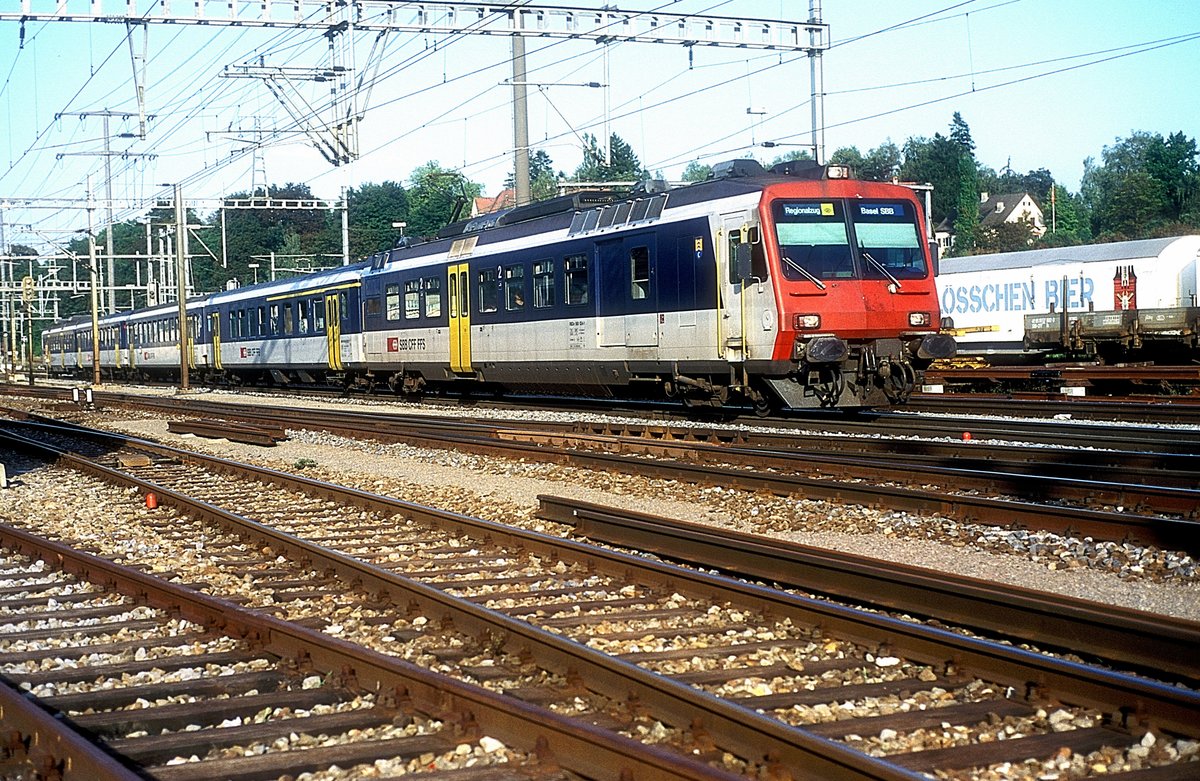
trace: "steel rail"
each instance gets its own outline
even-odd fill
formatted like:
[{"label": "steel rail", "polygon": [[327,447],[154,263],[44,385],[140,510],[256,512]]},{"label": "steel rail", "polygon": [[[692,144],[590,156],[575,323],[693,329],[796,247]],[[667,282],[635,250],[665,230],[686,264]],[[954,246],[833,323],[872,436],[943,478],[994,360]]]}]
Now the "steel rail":
[{"label": "steel rail", "polygon": [[863,556],[555,496],[540,495],[539,517],[573,526],[581,538],[620,546],[731,574],[914,615],[1052,649],[1121,665],[1151,676],[1178,675],[1194,686],[1200,684],[1200,660],[1194,653],[1200,646],[1200,622],[1191,621]]},{"label": "steel rail", "polygon": [[[814,626],[863,646],[881,648],[939,668],[980,677],[1028,695],[1035,693],[1108,713],[1115,724],[1128,728],[1149,724],[1177,734],[1194,735],[1200,722],[1200,692],[1036,653],[998,643],[724,577],[663,564],[641,557],[304,478],[112,434],[107,437],[220,471],[247,474],[265,482],[381,512],[400,513],[471,537],[486,538],[552,558],[580,561],[589,567],[629,578],[632,572],[666,590],[741,604],[761,614],[791,618],[795,623]],[[617,659],[615,666],[604,654],[551,634],[545,647],[539,644],[542,632],[528,623],[456,600],[436,589],[223,512],[204,503],[164,493],[168,501],[178,501],[185,510],[245,532],[250,529],[295,557],[305,556],[337,572],[344,579],[384,593],[398,591],[470,625],[475,631],[492,632],[536,653],[549,646],[569,657],[591,686],[631,693],[680,717],[703,713],[706,729],[714,735],[740,735],[737,745],[761,745],[768,734],[786,744],[779,755],[788,766],[803,767],[824,778],[831,769],[890,777],[896,767],[846,749],[738,705],[707,695]],[[69,455],[65,461],[123,484],[137,485],[136,479]],[[688,704],[682,712],[675,710],[684,700]]]},{"label": "steel rail", "polygon": [[[67,726],[37,702],[6,683],[0,681],[0,721],[5,731],[5,743],[0,762],[8,772],[20,765],[21,778],[59,778],[63,781],[145,781],[145,775],[125,765],[97,744]],[[2,535],[6,527],[0,526],[0,544],[8,544]]]},{"label": "steel rail", "polygon": [[[366,689],[406,691],[418,709],[447,720],[474,721],[506,743],[534,754],[543,740],[558,764],[589,778],[619,781],[628,777],[682,781],[699,778],[715,781],[732,781],[740,777],[674,753],[640,743],[609,731],[431,671],[406,661],[353,644],[291,622],[245,608],[233,603],[0,523],[0,544],[25,555],[46,560],[52,567],[92,582],[100,582],[149,606],[165,609],[199,625],[249,640],[276,656],[306,660],[319,670],[345,675],[348,671]],[[63,740],[79,747],[87,742],[67,736]],[[61,735],[63,726],[60,722],[51,734]],[[141,774],[111,778],[144,778]],[[109,779],[103,773],[92,778]]]},{"label": "steel rail", "polygon": [[907,411],[965,414],[1003,414],[1021,417],[1051,417],[1057,415],[1068,415],[1075,420],[1140,422],[1149,424],[1200,425],[1200,397],[1189,396],[1173,397],[1105,398],[1085,397],[1024,398],[1006,394],[916,394],[903,406]]},{"label": "steel rail", "polygon": [[1038,474],[1030,474],[1030,464],[943,462],[921,455],[861,456],[794,450],[740,447],[699,442],[667,442],[655,439],[544,433],[525,434],[499,431],[498,438],[563,448],[619,449],[623,453],[712,464],[736,465],[775,474],[820,472],[821,479],[836,478],[924,485],[937,484],[956,490],[984,491],[1039,501],[1065,499],[1084,503],[1135,508],[1139,514],[1166,513],[1200,517],[1200,491],[1193,487],[1200,475],[1177,472],[1166,477],[1187,486],[1128,482],[1125,472],[1116,468],[1090,467],[1087,479],[1043,472],[1067,471],[1076,476],[1081,471],[1057,464],[1038,462]]},{"label": "steel rail", "polygon": [[[1139,514],[1143,488],[1094,483],[1076,488],[1075,496],[1105,496],[1113,506],[1129,505],[1129,510],[1110,511],[911,488],[770,473],[755,462],[762,454],[744,453],[750,468],[735,468],[572,449],[521,442],[498,425],[441,420],[427,427],[424,417],[413,426],[407,421],[398,423],[383,416],[342,415],[307,410],[308,418],[295,418],[299,411],[250,406],[243,414],[253,420],[280,423],[280,418],[297,420],[297,424],[354,437],[360,437],[511,458],[521,458],[707,485],[732,486],[749,490],[863,504],[923,514],[934,513],[965,522],[1035,529],[1120,542],[1129,541],[1179,550],[1195,555],[1200,553],[1200,521]],[[1198,491],[1164,487],[1154,492],[1160,501],[1172,501],[1168,506],[1188,516],[1196,513]],[[977,484],[1025,491],[1025,477],[1018,474],[993,474],[976,469]],[[1028,484],[1061,485],[1062,481],[1048,476],[1045,480],[1029,479]],[[726,446],[713,452],[733,458],[738,452]],[[868,480],[873,480],[870,463],[858,467]],[[898,469],[896,477],[903,480],[906,469]]]},{"label": "steel rail", "polygon": [[[156,494],[158,502],[241,535],[251,535],[290,557],[332,572],[340,579],[401,604],[413,604],[468,633],[531,656],[546,667],[567,675],[578,674],[593,689],[617,701],[635,700],[654,710],[657,718],[678,725],[701,724],[719,745],[749,749],[755,762],[771,756],[785,767],[803,768],[814,777],[834,781],[922,781],[923,776],[722,699],[671,680],[528,623],[457,598],[424,583],[319,546],[187,496],[27,438],[0,431],[0,439],[36,455],[56,458],[58,463],[113,483]],[[587,558],[598,552],[590,547],[493,523],[268,469],[183,451],[134,438],[105,434],[107,438],[165,456],[195,463],[218,472],[231,473],[388,514],[404,513],[428,523],[457,528],[475,536],[505,539],[555,555]]]},{"label": "steel rail", "polygon": [[[1195,455],[1196,430],[1141,426],[1106,425],[1090,423],[1034,421],[918,414],[903,411],[863,413],[852,420],[840,411],[790,412],[781,417],[755,423],[778,428],[790,428],[804,431],[806,437],[816,427],[831,434],[842,433],[871,437],[882,435],[905,437],[941,437],[958,440],[964,431],[971,433],[975,441],[991,438],[1078,448],[1080,442],[1087,442],[1089,447],[1141,453]],[[121,404],[176,413],[181,400],[108,391],[94,393],[95,404]],[[206,415],[254,415],[253,410],[261,406],[238,401],[199,400],[187,397],[187,402]],[[369,417],[371,413],[274,407],[280,416],[290,415],[299,420],[302,416]],[[26,386],[5,386],[5,392],[42,398],[70,399],[70,389],[30,389]],[[431,426],[440,425],[430,420],[436,416],[418,414],[387,413],[374,415],[377,419],[424,420]],[[459,416],[441,421],[459,420],[465,425],[481,425],[488,422]],[[660,409],[657,414],[669,419],[681,416]],[[563,427],[559,424],[547,423],[555,431]],[[510,426],[520,425],[509,420]]]}]

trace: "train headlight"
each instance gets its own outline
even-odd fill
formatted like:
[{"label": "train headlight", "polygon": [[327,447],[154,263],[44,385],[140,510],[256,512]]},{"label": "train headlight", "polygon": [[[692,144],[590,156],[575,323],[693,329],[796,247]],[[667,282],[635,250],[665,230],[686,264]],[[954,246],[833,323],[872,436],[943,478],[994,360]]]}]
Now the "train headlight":
[{"label": "train headlight", "polygon": [[826,168],[827,177],[830,179],[846,179],[850,178],[850,171],[847,166],[831,165]]},{"label": "train headlight", "polygon": [[793,317],[793,326],[795,330],[809,330],[819,328],[821,323],[821,319],[819,314],[795,314]]},{"label": "train headlight", "polygon": [[911,312],[909,315],[909,325],[916,327],[925,327],[931,325],[931,314],[927,312]]}]

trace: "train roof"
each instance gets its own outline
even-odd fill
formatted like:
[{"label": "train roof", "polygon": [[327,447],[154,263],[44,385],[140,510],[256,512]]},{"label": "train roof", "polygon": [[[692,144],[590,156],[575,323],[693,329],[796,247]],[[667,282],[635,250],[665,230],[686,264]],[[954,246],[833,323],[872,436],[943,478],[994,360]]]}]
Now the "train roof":
[{"label": "train roof", "polygon": [[281,294],[296,293],[321,288],[349,280],[357,280],[367,266],[367,262],[360,261],[353,264],[322,270],[307,274],[258,283],[258,284],[210,293],[207,299],[214,304],[218,304],[254,298],[254,299]]},{"label": "train roof", "polygon": [[1177,237],[1140,240],[991,254],[945,258],[940,261],[941,274],[977,272],[1055,264],[1122,262],[1154,258],[1185,264],[1200,257],[1200,235],[1188,235]]},{"label": "train roof", "polygon": [[[844,166],[820,165],[810,160],[795,160],[776,164],[767,170],[757,160],[728,160],[713,166],[712,176],[706,180],[674,187],[661,180],[642,181],[631,190],[586,190],[478,216],[446,226],[435,236],[420,240],[405,239],[403,245],[371,255],[367,261],[373,271],[394,268],[396,264],[418,264],[442,253],[454,242],[469,237],[475,237],[480,248],[491,244],[573,228],[573,220],[577,214],[612,204],[650,199],[659,200],[662,218],[669,212],[698,204],[757,193],[772,185],[789,182],[847,179],[851,172]],[[609,226],[615,231],[628,225],[639,226],[656,222],[661,216],[652,209],[647,218]]]}]

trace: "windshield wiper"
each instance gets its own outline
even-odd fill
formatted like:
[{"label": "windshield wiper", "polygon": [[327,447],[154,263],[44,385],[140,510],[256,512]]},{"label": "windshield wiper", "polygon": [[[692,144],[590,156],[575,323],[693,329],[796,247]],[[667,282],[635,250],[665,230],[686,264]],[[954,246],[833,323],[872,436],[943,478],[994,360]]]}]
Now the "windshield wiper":
[{"label": "windshield wiper", "polygon": [[793,260],[785,254],[781,253],[781,259],[804,276],[821,290],[825,290],[826,286],[823,282],[798,263]]},{"label": "windshield wiper", "polygon": [[902,289],[902,283],[881,263],[874,258],[866,250],[860,250],[862,257],[875,267],[891,281],[895,286],[897,290]]}]

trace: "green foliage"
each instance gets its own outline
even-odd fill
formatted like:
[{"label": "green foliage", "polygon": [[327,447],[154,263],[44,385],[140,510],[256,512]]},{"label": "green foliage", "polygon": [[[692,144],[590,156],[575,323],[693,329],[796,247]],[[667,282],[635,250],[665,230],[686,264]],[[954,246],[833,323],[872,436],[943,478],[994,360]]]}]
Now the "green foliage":
[{"label": "green foliage", "polygon": [[481,186],[468,180],[459,172],[444,168],[436,161],[430,161],[414,170],[410,178],[408,223],[407,234],[418,237],[432,236],[455,219],[455,211],[459,219],[470,213],[468,205],[472,199],[481,195]]},{"label": "green foliage", "polygon": [[764,167],[770,168],[781,163],[789,162],[799,160],[808,160],[813,158],[808,149],[797,149],[777,156]]},{"label": "green foliage", "polygon": [[902,149],[903,162],[900,168],[899,178],[905,181],[931,184],[933,188],[931,203],[931,216],[935,225],[953,216],[957,212],[960,174],[959,167],[960,148],[949,139],[936,133],[932,140],[920,137],[908,138]]},{"label": "green foliage", "polygon": [[1054,194],[1053,198],[1047,197],[1042,204],[1047,231],[1037,242],[1037,247],[1048,247],[1067,246],[1088,243],[1093,239],[1086,208],[1079,195],[1071,194],[1061,185],[1055,185],[1051,188]]},{"label": "green foliage", "polygon": [[[548,153],[543,150],[535,150],[529,158],[531,200],[536,201],[545,200],[556,196],[558,192],[558,182],[559,176],[554,173],[553,162]],[[509,189],[515,188],[515,174],[510,173],[505,181],[504,186]]]},{"label": "green foliage", "polygon": [[957,167],[958,171],[956,186],[957,196],[957,205],[954,223],[955,244],[953,249],[956,254],[966,254],[974,248],[978,239],[979,223],[979,202],[978,165],[973,153],[975,146],[967,124],[958,112],[955,111],[951,125],[950,142],[958,149]]},{"label": "green foliage", "polygon": [[609,143],[610,153],[607,163],[605,151],[599,144],[595,136],[585,133],[583,137],[584,142],[583,161],[574,173],[573,181],[585,182],[635,181],[648,178],[648,174],[628,143],[615,133],[611,134]]},{"label": "green foliage", "polygon": [[711,176],[712,168],[710,165],[702,164],[697,161],[691,161],[685,169],[682,175],[682,180],[686,182],[698,182],[707,180]]},{"label": "green foliage", "polygon": [[975,246],[975,250],[980,253],[1014,252],[1029,249],[1036,239],[1035,226],[1030,220],[1023,219],[1013,222],[1003,222],[993,227],[979,230]]},{"label": "green foliage", "polygon": [[401,234],[401,229],[392,226],[396,222],[408,221],[409,203],[408,194],[403,185],[389,181],[381,184],[365,184],[348,192],[350,254],[352,259],[361,258],[392,247]]},{"label": "green foliage", "polygon": [[1164,139],[1159,133],[1135,132],[1128,138],[1104,148],[1100,165],[1090,158],[1086,161],[1080,194],[1090,213],[1092,231],[1101,241],[1151,237],[1178,230],[1193,231],[1200,226],[1200,166],[1196,142],[1179,132]]},{"label": "green foliage", "polygon": [[901,150],[889,140],[864,155],[855,146],[838,148],[830,157],[829,163],[839,165],[846,165],[852,168],[855,177],[872,181],[890,181],[899,176],[902,160]]},{"label": "green foliage", "polygon": [[858,173],[861,178],[876,181],[890,181],[899,177],[902,160],[901,150],[889,139],[879,146],[869,151],[864,158]]},{"label": "green foliage", "polygon": [[1007,167],[998,174],[990,168],[981,167],[979,171],[979,187],[981,192],[986,192],[993,195],[1011,193],[1029,193],[1044,209],[1048,208],[1049,192],[1055,181],[1050,171],[1044,168],[1032,170],[1025,174],[1018,174]]},{"label": "green foliage", "polygon": [[854,146],[837,148],[829,157],[829,164],[848,166],[852,168],[855,176],[859,176],[864,162],[864,158],[861,152]]}]

